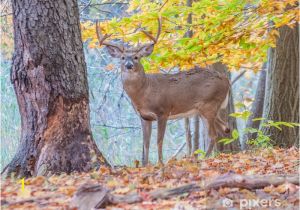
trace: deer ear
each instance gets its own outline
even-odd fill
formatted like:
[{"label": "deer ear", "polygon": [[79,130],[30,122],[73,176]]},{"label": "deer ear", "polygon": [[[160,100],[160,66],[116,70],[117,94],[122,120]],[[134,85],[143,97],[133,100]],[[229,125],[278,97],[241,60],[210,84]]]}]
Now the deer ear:
[{"label": "deer ear", "polygon": [[154,44],[149,44],[151,45],[146,45],[142,47],[141,48],[139,51],[140,56],[144,57],[148,56],[152,54],[154,48]]},{"label": "deer ear", "polygon": [[122,51],[121,52],[119,48],[112,46],[108,46],[105,48],[107,48],[110,55],[115,58],[120,58],[123,52]]}]

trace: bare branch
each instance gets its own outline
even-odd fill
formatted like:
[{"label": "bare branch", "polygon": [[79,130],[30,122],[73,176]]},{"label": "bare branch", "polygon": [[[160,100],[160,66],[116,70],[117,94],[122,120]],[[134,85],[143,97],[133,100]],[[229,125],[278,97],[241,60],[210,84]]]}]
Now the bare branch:
[{"label": "bare branch", "polygon": [[240,79],[246,72],[246,70],[243,71],[237,76],[232,80],[231,85],[232,85]]}]

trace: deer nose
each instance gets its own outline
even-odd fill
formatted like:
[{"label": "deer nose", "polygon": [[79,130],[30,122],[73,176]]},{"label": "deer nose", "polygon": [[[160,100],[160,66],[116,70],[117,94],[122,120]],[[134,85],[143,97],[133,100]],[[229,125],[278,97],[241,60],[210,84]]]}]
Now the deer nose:
[{"label": "deer nose", "polygon": [[133,67],[133,65],[131,64],[127,64],[124,66],[128,69],[132,69]]},{"label": "deer nose", "polygon": [[125,65],[126,68],[128,69],[132,69],[133,68],[133,64],[129,62],[128,61]]}]

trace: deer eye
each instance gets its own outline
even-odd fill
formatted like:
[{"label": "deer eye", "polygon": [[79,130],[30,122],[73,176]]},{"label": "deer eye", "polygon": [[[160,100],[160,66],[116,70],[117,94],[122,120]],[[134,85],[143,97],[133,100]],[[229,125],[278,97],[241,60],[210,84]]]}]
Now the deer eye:
[{"label": "deer eye", "polygon": [[133,58],[136,60],[138,60],[138,57],[136,56]]},{"label": "deer eye", "polygon": [[123,60],[126,58],[123,56],[120,58]]}]

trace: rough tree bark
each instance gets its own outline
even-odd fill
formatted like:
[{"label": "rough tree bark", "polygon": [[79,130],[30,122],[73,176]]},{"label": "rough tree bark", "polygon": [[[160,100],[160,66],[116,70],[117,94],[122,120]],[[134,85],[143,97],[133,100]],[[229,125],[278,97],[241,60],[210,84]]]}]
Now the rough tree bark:
[{"label": "rough tree bark", "polygon": [[[263,116],[269,120],[291,122],[299,122],[299,24],[294,29],[287,26],[284,26],[279,29],[279,37],[276,43],[276,48],[269,49],[268,60],[268,66],[265,99],[264,112]],[[271,136],[277,146],[289,147],[295,144],[298,145],[299,137],[299,128],[291,128],[283,127],[282,131],[272,127],[263,129],[264,133]]]},{"label": "rough tree bark", "polygon": [[[267,65],[265,62],[264,64],[261,71],[260,72],[259,80],[257,86],[254,103],[252,104],[251,111],[252,115],[249,118],[246,124],[246,128],[254,128],[258,129],[260,125],[260,121],[253,121],[253,119],[262,117],[263,113],[264,100],[265,94],[266,72]],[[257,135],[257,133],[248,133],[243,136],[243,147],[247,149],[249,148],[249,145],[247,144],[247,140],[251,139],[255,139]]]},{"label": "rough tree bark", "polygon": [[55,1],[47,0],[12,0],[15,48],[11,73],[11,78],[17,98],[21,117],[21,125],[22,129],[19,148],[12,161],[5,168],[3,173],[7,175],[13,172],[18,176],[49,175],[62,172],[83,171],[91,170],[95,165],[108,164],[97,147],[93,139],[89,122],[89,104],[87,75],[79,24],[79,12],[76,0]]}]

